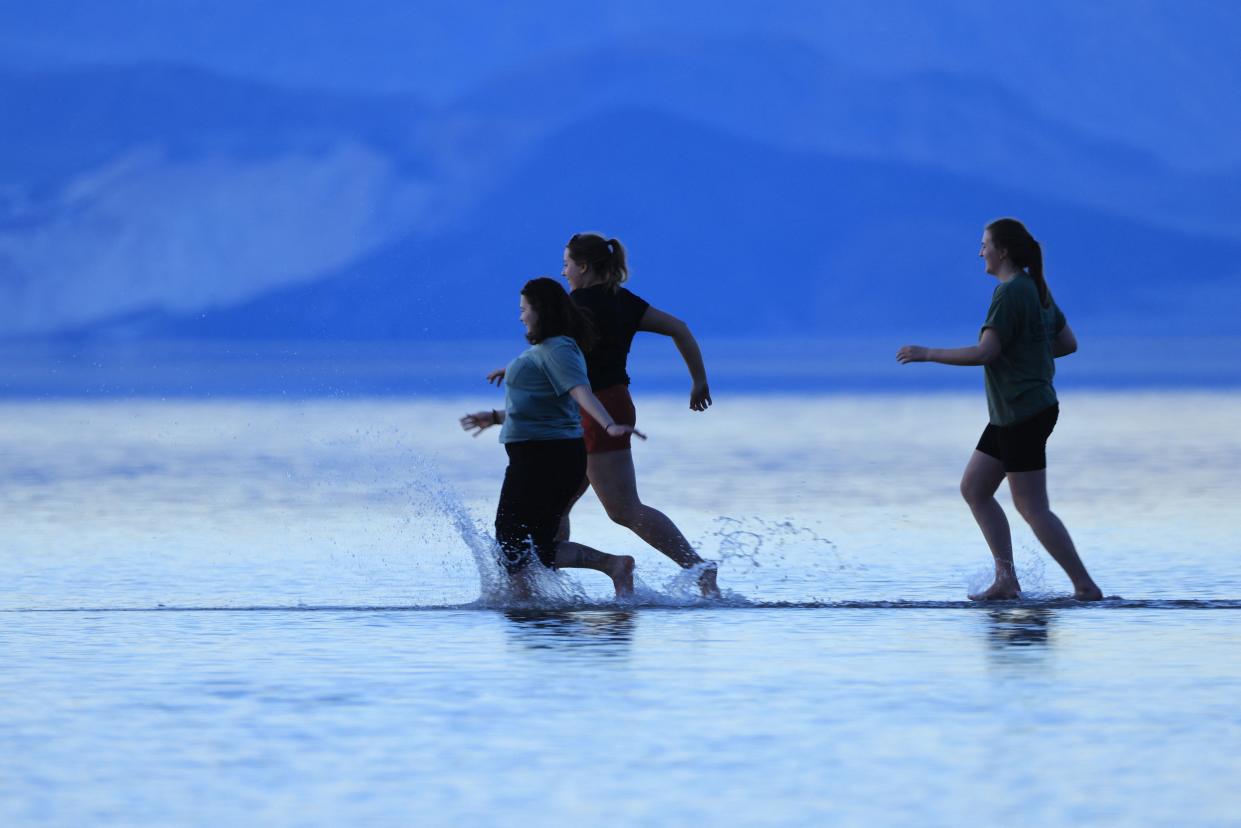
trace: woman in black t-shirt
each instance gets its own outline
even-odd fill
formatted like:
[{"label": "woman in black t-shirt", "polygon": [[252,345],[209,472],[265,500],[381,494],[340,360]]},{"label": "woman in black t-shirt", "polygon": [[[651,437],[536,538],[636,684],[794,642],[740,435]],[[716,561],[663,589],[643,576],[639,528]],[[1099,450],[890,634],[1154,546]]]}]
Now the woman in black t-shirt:
[{"label": "woman in black t-shirt", "polygon": [[[687,324],[655,308],[620,285],[628,278],[625,249],[618,240],[585,233],[572,236],[565,249],[563,274],[572,290],[572,299],[591,314],[599,339],[586,358],[590,388],[618,424],[636,425],[636,412],[629,393],[626,363],[632,339],[639,330],[672,337],[692,377],[689,408],[704,412],[712,402],[701,351]],[[587,475],[578,493],[579,499],[588,486],[593,487],[608,516],[685,569],[699,568],[698,583],[703,595],[717,597],[716,563],[703,560],[668,516],[642,502],[638,496],[629,434],[612,437],[589,416],[581,416],[587,455]],[[568,510],[564,515],[559,540],[569,539]],[[503,377],[503,370],[489,376],[494,382]]]},{"label": "woman in black t-shirt", "polygon": [[[654,307],[621,286],[628,278],[625,249],[618,240],[585,233],[574,235],[565,246],[563,271],[574,301],[591,313],[600,340],[587,359],[587,370],[592,389],[617,421],[634,426],[637,416],[630,396],[626,362],[632,339],[639,330],[672,337],[692,377],[689,408],[704,412],[712,402],[700,348],[686,323]],[[628,435],[611,437],[588,418],[582,418],[588,456],[587,479],[613,522],[623,525],[685,569],[700,567],[699,584],[704,595],[717,596],[716,564],[702,560],[669,517],[642,502],[637,493],[635,473]],[[566,511],[561,535],[568,536],[568,515]]]}]

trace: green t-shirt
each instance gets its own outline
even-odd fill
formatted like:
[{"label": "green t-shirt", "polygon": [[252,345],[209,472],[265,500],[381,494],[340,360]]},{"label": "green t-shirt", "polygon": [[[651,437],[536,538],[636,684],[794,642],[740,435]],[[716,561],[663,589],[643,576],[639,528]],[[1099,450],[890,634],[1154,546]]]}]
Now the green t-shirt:
[{"label": "green t-shirt", "polygon": [[582,433],[578,404],[568,393],[573,387],[589,384],[585,360],[576,342],[568,336],[554,336],[532,346],[510,363],[505,372],[505,419],[499,438],[501,443],[580,438]]},{"label": "green t-shirt", "polygon": [[1065,316],[1052,300],[1048,308],[1041,307],[1036,283],[1027,272],[1021,271],[1010,280],[997,286],[982,330],[993,328],[1000,338],[1001,353],[996,361],[985,367],[985,385],[991,424],[999,426],[1013,425],[1028,419],[1056,403],[1057,399],[1052,382],[1055,372],[1053,349],[1055,339],[1066,324]]}]

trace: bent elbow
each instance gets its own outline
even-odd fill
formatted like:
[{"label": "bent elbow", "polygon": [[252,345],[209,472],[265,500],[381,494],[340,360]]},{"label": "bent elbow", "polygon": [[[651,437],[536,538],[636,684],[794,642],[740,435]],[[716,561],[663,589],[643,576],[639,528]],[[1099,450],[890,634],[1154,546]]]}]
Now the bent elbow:
[{"label": "bent elbow", "polygon": [[670,325],[669,334],[678,343],[695,341],[693,335],[687,323],[681,320],[677,319]]}]

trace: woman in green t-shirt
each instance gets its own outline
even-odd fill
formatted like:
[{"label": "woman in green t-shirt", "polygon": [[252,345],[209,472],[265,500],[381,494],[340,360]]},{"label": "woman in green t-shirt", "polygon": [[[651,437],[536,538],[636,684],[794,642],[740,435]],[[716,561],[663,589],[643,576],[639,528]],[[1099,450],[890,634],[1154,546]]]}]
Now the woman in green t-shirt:
[{"label": "woman in green t-shirt", "polygon": [[1052,381],[1055,372],[1054,359],[1076,351],[1076,338],[1050,294],[1044,278],[1041,247],[1020,221],[1006,217],[988,224],[984,232],[979,255],[985,262],[986,272],[999,280],[977,345],[952,349],[935,349],[907,344],[896,353],[899,363],[934,362],[951,365],[983,366],[990,419],[962,477],[961,490],[995,559],[995,578],[987,590],[968,596],[974,600],[999,600],[1020,598],[1020,587],[1014,567],[1010,529],[1004,512],[994,496],[1000,484],[1007,478],[1015,507],[1073,583],[1075,599],[1100,600],[1103,594],[1087,571],[1066,528],[1049,507],[1046,485],[1046,443],[1058,419],[1059,407]]}]

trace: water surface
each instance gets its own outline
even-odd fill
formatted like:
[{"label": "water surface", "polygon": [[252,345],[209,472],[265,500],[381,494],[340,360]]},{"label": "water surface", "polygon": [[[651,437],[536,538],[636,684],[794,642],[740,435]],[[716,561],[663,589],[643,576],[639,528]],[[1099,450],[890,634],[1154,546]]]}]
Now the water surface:
[{"label": "water surface", "polygon": [[475,440],[454,429],[460,412],[493,404],[486,391],[473,398],[410,401],[9,403],[0,408],[4,594],[0,596],[0,821],[11,825],[446,824],[579,821],[624,824],[957,824],[980,819],[1018,824],[1236,825],[1241,679],[1241,568],[1235,550],[1241,397],[1225,394],[1068,394],[1051,449],[1052,499],[1109,600],[1093,607],[1067,600],[1068,583],[1021,526],[1013,528],[1026,600],[987,608],[968,603],[965,593],[986,579],[989,560],[955,486],[986,415],[980,395],[765,397],[722,400],[705,416],[689,413],[680,399],[638,399],[650,442],[636,449],[642,495],[671,515],[706,555],[722,560],[723,603],[700,602],[672,565],[611,524],[589,495],[576,512],[575,535],[601,548],[637,555],[642,586],[636,606],[611,603],[602,577],[588,572],[565,581],[562,604],[515,608],[480,598],[479,553],[504,464],[493,434]]}]

